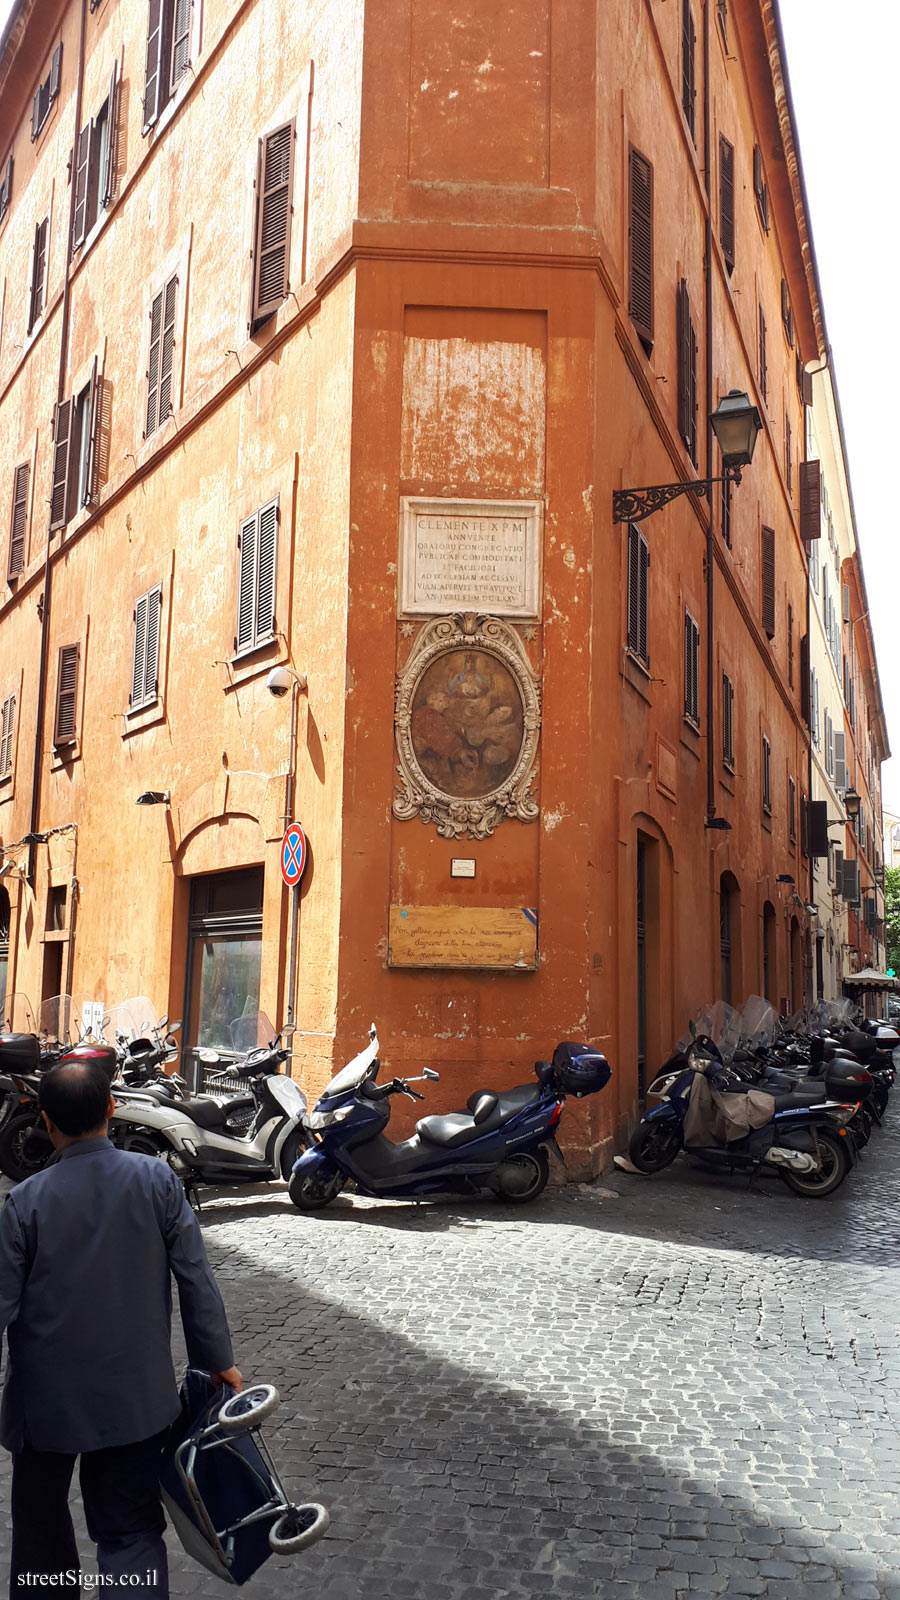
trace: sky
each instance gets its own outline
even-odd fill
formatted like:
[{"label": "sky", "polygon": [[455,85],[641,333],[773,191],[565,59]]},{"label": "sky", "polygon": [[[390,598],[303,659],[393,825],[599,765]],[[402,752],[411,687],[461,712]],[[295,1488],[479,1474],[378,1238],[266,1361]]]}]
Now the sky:
[{"label": "sky", "polygon": [[[849,26],[847,0],[779,0],[792,93],[828,331],[843,414],[853,494],[890,741],[897,754],[883,769],[884,808],[900,813],[900,634],[895,577],[900,561],[892,552],[900,520],[896,501],[882,489],[881,479],[897,445],[889,399],[894,386],[890,298],[895,282],[895,247],[900,231],[893,205],[897,187],[893,159],[897,62],[900,58],[900,9],[893,0],[871,0],[861,9],[859,27]],[[8,0],[0,0],[0,33],[11,9]]]}]

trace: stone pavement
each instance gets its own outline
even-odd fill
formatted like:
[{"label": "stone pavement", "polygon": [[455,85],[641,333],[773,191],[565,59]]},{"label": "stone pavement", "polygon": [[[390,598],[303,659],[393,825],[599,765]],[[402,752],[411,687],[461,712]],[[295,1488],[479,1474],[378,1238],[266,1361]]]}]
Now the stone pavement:
[{"label": "stone pavement", "polygon": [[[649,1181],[617,1172],[596,1185],[556,1190],[523,1211],[484,1201],[417,1207],[344,1197],[319,1216],[294,1213],[281,1189],[218,1196],[204,1203],[203,1226],[231,1316],[238,1361],[246,1376],[276,1382],[283,1406],[267,1433],[289,1488],[298,1497],[322,1497],[333,1513],[330,1536],[304,1556],[270,1560],[248,1591],[275,1600],[306,1590],[321,1600],[513,1600],[546,1595],[566,1600],[692,1600],[695,1595],[765,1596],[770,1600],[900,1600],[900,1176],[900,1112],[836,1196],[820,1203],[797,1198],[775,1179],[748,1193],[743,1180],[715,1181],[683,1164]],[[171,1541],[172,1595],[210,1597],[223,1590]]]}]

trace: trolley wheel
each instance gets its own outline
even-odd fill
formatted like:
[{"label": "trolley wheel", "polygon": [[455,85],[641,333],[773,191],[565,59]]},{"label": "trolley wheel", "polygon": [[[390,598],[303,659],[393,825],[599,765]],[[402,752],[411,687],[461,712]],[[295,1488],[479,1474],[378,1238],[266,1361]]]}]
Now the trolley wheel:
[{"label": "trolley wheel", "polygon": [[323,1505],[316,1503],[306,1503],[299,1506],[291,1506],[269,1530],[269,1542],[272,1552],[280,1554],[289,1554],[298,1552],[323,1537],[329,1526],[329,1513]]},{"label": "trolley wheel", "polygon": [[225,1432],[244,1432],[259,1425],[278,1408],[279,1398],[276,1388],[269,1384],[256,1384],[248,1387],[226,1400],[218,1412],[217,1423]]}]

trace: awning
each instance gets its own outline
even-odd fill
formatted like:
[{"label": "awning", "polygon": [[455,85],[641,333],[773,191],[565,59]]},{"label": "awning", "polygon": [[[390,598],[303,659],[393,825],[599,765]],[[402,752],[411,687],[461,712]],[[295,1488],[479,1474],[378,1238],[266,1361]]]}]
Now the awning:
[{"label": "awning", "polygon": [[848,975],[843,981],[845,988],[855,987],[896,991],[900,986],[895,978],[890,976],[884,971],[878,971],[872,968],[867,968],[855,974]]}]

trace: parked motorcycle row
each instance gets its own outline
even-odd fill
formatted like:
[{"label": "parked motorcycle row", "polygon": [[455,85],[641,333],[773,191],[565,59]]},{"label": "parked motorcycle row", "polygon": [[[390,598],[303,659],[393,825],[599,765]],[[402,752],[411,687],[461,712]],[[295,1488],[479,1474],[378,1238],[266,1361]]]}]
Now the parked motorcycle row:
[{"label": "parked motorcycle row", "polygon": [[766,1000],[752,995],[740,1013],[720,1002],[697,1013],[674,1053],[647,1091],[645,1112],[629,1143],[631,1166],[646,1175],[664,1170],[682,1153],[719,1174],[778,1175],[798,1195],[820,1199],[838,1190],[884,1117],[900,1056],[900,1034],[892,1024],[862,1018],[850,1001],[821,1002],[783,1023]]},{"label": "parked motorcycle row", "polygon": [[427,1067],[415,1077],[379,1081],[381,1047],[373,1024],[366,1047],[333,1078],[310,1112],[303,1092],[284,1069],[289,1052],[263,1012],[243,1016],[230,1025],[232,1049],[222,1060],[215,1051],[200,1050],[206,1091],[192,1096],[183,1078],[165,1069],[175,1061],[177,1023],[169,1025],[144,997],[125,1002],[103,1018],[100,1037],[77,1038],[77,1009],[67,996],[46,1004],[36,1025],[24,997],[16,996],[0,1045],[0,1167],[11,1178],[20,1179],[41,1168],[54,1154],[38,1113],[40,1073],[60,1061],[97,1060],[108,1074],[115,1103],[108,1136],[120,1148],[167,1159],[193,1197],[202,1185],[288,1180],[289,1197],[299,1210],[321,1209],[350,1182],[360,1194],[395,1198],[490,1193],[515,1204],[535,1200],[548,1182],[550,1150],[563,1160],[555,1135],[567,1097],[580,1098],[603,1090],[611,1075],[605,1056],[581,1043],[560,1042],[549,1061],[535,1062],[534,1081],[514,1087],[476,1090],[463,1111],[421,1118],[412,1137],[399,1142],[386,1137],[394,1098],[425,1099],[413,1083],[439,1081],[439,1072]]}]

